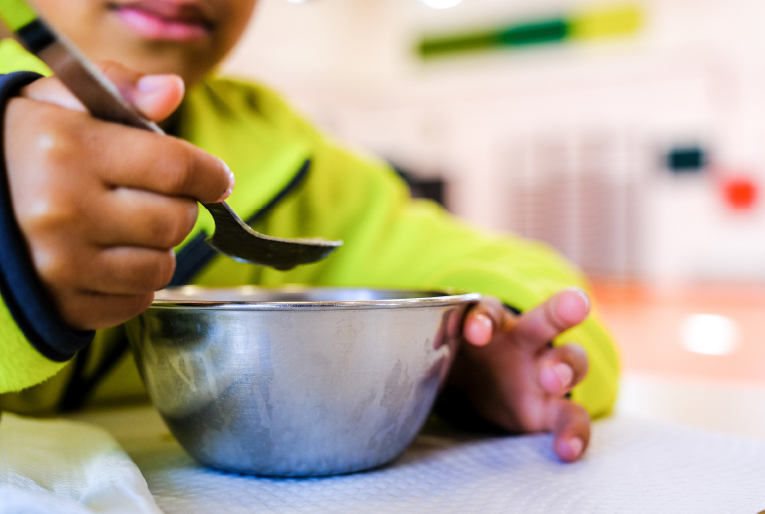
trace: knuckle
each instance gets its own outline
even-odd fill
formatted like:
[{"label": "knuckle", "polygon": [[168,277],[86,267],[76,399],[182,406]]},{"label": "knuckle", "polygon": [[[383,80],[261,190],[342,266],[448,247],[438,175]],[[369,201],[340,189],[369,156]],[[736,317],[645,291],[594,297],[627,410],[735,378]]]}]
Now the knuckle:
[{"label": "knuckle", "polygon": [[35,157],[34,164],[38,169],[45,171],[48,176],[61,172],[65,164],[73,162],[74,155],[72,143],[67,135],[61,135],[57,134],[57,130],[45,130],[38,132],[32,141],[30,150]]},{"label": "knuckle", "polygon": [[41,110],[36,120],[38,124],[32,144],[32,149],[41,161],[50,167],[68,164],[81,153],[82,142],[81,138],[82,132],[81,124],[72,119],[81,117],[74,113],[70,116],[61,116],[62,112],[69,112],[59,108],[53,107]]},{"label": "knuckle", "polygon": [[61,248],[56,248],[46,245],[36,245],[31,248],[31,255],[33,264],[42,281],[47,284],[50,288],[55,289],[68,286],[77,286],[79,275],[78,270],[80,269],[76,264],[76,259],[67,252]]},{"label": "knuckle", "polygon": [[42,195],[29,202],[22,210],[19,221],[23,232],[32,237],[48,234],[55,234],[70,233],[80,222],[83,218],[83,207],[77,202],[62,195],[58,196],[50,195]]},{"label": "knuckle", "polygon": [[82,113],[62,108],[47,102],[34,100],[29,98],[15,97],[10,100],[6,108],[6,121],[12,124],[12,133],[17,133],[24,136],[19,140],[24,142],[24,146],[46,156],[61,153],[67,156],[66,152],[70,151],[75,147],[71,143],[79,140],[82,134],[82,124],[88,117]]}]

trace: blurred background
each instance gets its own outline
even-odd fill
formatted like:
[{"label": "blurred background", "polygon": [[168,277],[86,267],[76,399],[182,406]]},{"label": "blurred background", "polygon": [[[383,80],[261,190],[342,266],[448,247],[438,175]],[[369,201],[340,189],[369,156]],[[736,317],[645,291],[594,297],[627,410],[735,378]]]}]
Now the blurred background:
[{"label": "blurred background", "polygon": [[348,144],[384,157],[406,174],[416,193],[439,200],[454,213],[484,227],[515,232],[549,242],[586,270],[593,282],[596,305],[619,342],[625,371],[619,408],[622,413],[682,422],[743,435],[765,437],[765,210],[762,188],[765,183],[765,3],[758,0],[307,0],[263,0],[245,39],[222,67],[225,73],[256,79],[277,89],[314,122]]}]

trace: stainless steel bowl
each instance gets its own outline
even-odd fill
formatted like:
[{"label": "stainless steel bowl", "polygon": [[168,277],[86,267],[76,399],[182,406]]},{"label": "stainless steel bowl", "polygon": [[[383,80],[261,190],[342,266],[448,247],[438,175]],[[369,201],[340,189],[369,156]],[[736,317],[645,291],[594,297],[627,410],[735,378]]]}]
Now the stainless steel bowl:
[{"label": "stainless steel bowl", "polygon": [[186,287],[161,291],[148,311],[128,323],[128,332],[139,368],[152,400],[174,435],[187,452],[203,464],[228,471],[269,476],[314,476],[347,473],[381,465],[397,457],[415,437],[426,418],[455,355],[464,310],[479,299],[479,294],[451,295],[429,292],[302,288],[263,289],[251,287],[216,289]]}]

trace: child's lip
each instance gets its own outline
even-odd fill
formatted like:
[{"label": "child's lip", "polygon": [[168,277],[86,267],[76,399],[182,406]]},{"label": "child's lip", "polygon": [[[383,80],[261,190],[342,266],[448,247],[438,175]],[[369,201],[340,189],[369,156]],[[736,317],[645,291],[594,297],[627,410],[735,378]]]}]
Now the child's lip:
[{"label": "child's lip", "polygon": [[143,37],[158,40],[196,40],[206,38],[214,27],[211,15],[205,10],[203,5],[196,2],[185,0],[127,0],[129,1],[111,3],[109,7],[129,28]]}]

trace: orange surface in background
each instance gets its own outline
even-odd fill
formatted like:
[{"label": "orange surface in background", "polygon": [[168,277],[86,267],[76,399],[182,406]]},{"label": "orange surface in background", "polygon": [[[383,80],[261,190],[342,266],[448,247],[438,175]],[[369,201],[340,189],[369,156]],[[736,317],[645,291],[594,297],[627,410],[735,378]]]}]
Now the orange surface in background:
[{"label": "orange surface in background", "polygon": [[[620,352],[624,370],[683,377],[765,384],[765,284],[740,284],[718,283],[668,287],[659,287],[636,283],[612,282],[593,280],[594,305],[616,339]],[[721,356],[703,355],[686,350],[682,345],[680,333],[683,321],[689,314],[714,314],[728,317],[738,322],[739,334],[738,345],[733,353]]]}]

